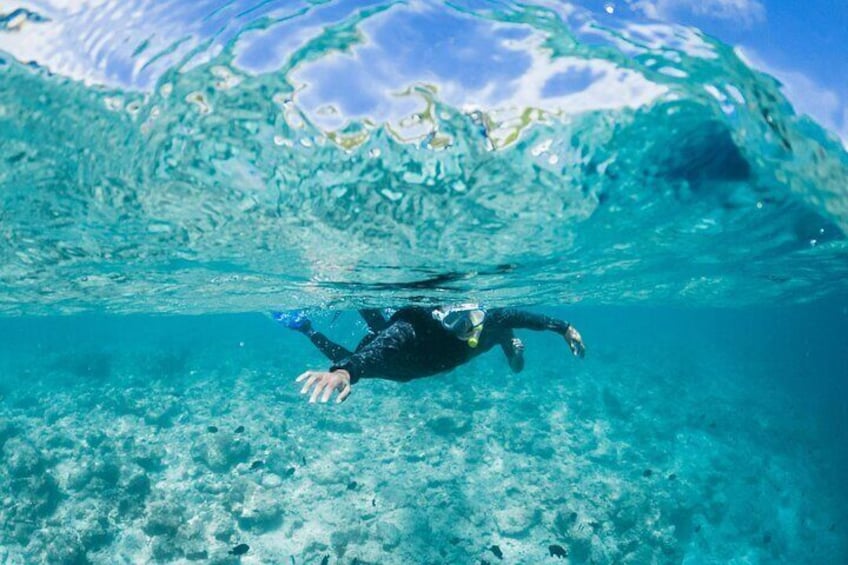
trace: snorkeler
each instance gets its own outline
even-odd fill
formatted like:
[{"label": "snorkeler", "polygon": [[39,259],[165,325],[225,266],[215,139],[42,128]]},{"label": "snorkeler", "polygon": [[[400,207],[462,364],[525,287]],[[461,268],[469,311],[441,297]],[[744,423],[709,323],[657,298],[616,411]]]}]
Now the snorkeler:
[{"label": "snorkeler", "polygon": [[578,331],[567,322],[546,316],[510,309],[483,309],[476,305],[432,308],[408,307],[397,310],[387,320],[380,310],[359,310],[369,330],[353,353],[313,329],[310,320],[301,312],[273,314],[274,319],[292,329],[303,333],[333,363],[328,371],[306,371],[295,380],[304,383],[300,393],[305,394],[312,390],[309,402],[328,402],[334,390],[338,390],[337,403],[345,400],[351,392],[351,385],[363,378],[376,377],[399,381],[406,381],[448,371],[499,345],[505,354],[513,372],[520,372],[524,367],[523,344],[513,333],[513,329],[548,330],[562,335],[574,355],[583,358],[586,349]]}]

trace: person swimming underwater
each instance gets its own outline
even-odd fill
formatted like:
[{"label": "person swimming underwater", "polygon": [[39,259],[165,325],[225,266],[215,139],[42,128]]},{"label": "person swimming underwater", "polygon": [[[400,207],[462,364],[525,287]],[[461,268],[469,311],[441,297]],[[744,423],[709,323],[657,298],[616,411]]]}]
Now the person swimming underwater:
[{"label": "person swimming underwater", "polygon": [[309,401],[327,403],[334,391],[338,391],[336,402],[342,402],[351,394],[351,386],[363,378],[382,378],[397,381],[407,381],[448,371],[497,346],[501,347],[513,372],[520,372],[524,365],[524,345],[514,334],[514,329],[547,330],[562,335],[574,355],[583,358],[586,350],[581,335],[570,323],[546,316],[513,309],[483,309],[474,303],[436,308],[408,307],[397,309],[387,320],[380,310],[359,310],[370,330],[353,352],[333,342],[312,327],[311,321],[301,312],[272,314],[275,320],[305,335],[332,363],[328,371],[306,371],[295,380],[303,383],[301,394],[311,393]]}]

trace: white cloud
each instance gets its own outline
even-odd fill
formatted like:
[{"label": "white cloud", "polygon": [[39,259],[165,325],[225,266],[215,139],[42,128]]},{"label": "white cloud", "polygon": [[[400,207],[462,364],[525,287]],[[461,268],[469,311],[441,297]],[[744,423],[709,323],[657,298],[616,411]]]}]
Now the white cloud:
[{"label": "white cloud", "polygon": [[844,145],[848,148],[848,101],[833,90],[819,84],[800,71],[775,67],[769,64],[750,48],[737,48],[737,52],[749,65],[778,79],[782,84],[782,90],[798,113],[808,115],[825,128],[837,134],[841,138]]},{"label": "white cloud", "polygon": [[632,8],[641,11],[651,18],[665,20],[674,20],[681,15],[690,14],[703,17],[734,22],[749,27],[754,24],[764,21],[766,16],[765,6],[758,0],[632,0],[630,4]]},{"label": "white cloud", "polygon": [[[476,31],[475,40],[470,43],[477,51],[471,53],[465,60],[482,60],[484,53],[497,53],[505,60],[510,60],[509,52],[526,55],[526,65],[515,65],[513,76],[502,76],[497,65],[481,66],[479,77],[473,71],[448,73],[435,67],[439,57],[413,65],[404,64],[395,57],[396,45],[378,42],[380,34],[371,29],[371,40],[346,53],[338,53],[305,63],[292,72],[291,79],[298,86],[296,100],[312,122],[326,130],[336,129],[350,119],[386,122],[405,139],[423,137],[431,131],[432,125],[411,119],[425,107],[424,101],[411,87],[425,84],[433,88],[440,100],[456,108],[482,110],[494,124],[488,135],[496,147],[506,143],[527,126],[526,110],[536,109],[559,117],[591,111],[642,107],[668,91],[667,87],[653,83],[637,72],[620,68],[607,60],[570,57],[554,57],[543,47],[545,35],[534,33],[522,39],[499,39],[487,27]],[[548,93],[545,86],[560,76],[586,76],[588,81],[575,90]],[[371,104],[361,104],[361,110],[346,110],[351,98],[355,103],[364,97]],[[375,19],[369,24],[377,28],[394,24],[387,17]],[[321,115],[320,110],[330,106],[341,109],[343,114]],[[335,86],[346,73],[350,73],[342,88]]]}]

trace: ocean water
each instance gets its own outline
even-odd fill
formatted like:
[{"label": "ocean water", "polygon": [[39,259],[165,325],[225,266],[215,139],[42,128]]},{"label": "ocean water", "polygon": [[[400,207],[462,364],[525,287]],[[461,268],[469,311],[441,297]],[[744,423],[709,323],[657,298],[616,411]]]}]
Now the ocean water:
[{"label": "ocean water", "polygon": [[[205,2],[43,2],[0,8],[0,563],[633,563],[848,563],[848,154],[841,139],[793,109],[775,79],[752,68],[739,51],[692,27],[652,21],[625,7],[593,2]],[[587,341],[586,359],[573,358],[558,335],[525,331],[526,368],[514,375],[496,349],[451,372],[405,383],[363,378],[343,404],[308,404],[293,379],[303,371],[329,365],[307,339],[274,323],[268,311],[302,309],[330,337],[352,348],[366,330],[355,309],[468,302],[529,309],[571,321]]]}]

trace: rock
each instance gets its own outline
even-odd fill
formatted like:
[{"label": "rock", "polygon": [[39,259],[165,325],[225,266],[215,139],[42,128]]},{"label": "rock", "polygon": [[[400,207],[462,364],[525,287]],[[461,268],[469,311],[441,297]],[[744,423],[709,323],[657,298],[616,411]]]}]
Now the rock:
[{"label": "rock", "polygon": [[157,501],[148,505],[146,520],[141,529],[148,535],[153,536],[159,536],[172,537],[176,535],[183,520],[175,506],[170,505],[163,501]]},{"label": "rock", "polygon": [[208,529],[216,540],[226,543],[230,542],[235,535],[236,529],[234,524],[231,519],[220,516],[216,516],[212,521]]},{"label": "rock", "polygon": [[82,465],[71,467],[68,473],[66,480],[66,487],[72,491],[79,491],[85,488],[91,480],[92,476],[89,467]]},{"label": "rock", "polygon": [[286,477],[288,471],[294,472],[296,460],[300,458],[290,449],[286,449],[279,447],[273,447],[264,452],[263,460],[265,469],[282,477]]},{"label": "rock", "polygon": [[129,478],[124,489],[127,494],[136,497],[143,498],[147,496],[151,489],[151,484],[150,480],[146,474],[142,472],[137,472],[129,477]]},{"label": "rock", "polygon": [[61,493],[56,479],[50,473],[45,473],[28,479],[30,487],[28,507],[34,517],[45,518],[52,515],[58,506],[61,499]]},{"label": "rock", "polygon": [[238,521],[241,528],[261,533],[278,528],[283,521],[284,509],[283,500],[278,493],[261,488],[255,488],[245,499],[241,506],[238,517]]},{"label": "rock", "polygon": [[28,442],[18,438],[12,438],[7,441],[4,446],[4,456],[6,469],[11,477],[16,478],[20,478],[29,477],[43,472],[45,467],[43,458],[33,445]]},{"label": "rock", "polygon": [[569,543],[568,553],[572,562],[577,563],[588,563],[591,559],[592,546],[590,539],[572,539]]},{"label": "rock", "polygon": [[98,459],[91,466],[91,472],[92,478],[100,479],[106,486],[110,487],[114,486],[119,482],[121,473],[120,468],[115,461]]},{"label": "rock", "polygon": [[142,445],[133,454],[133,461],[146,471],[151,472],[161,471],[164,467],[163,462],[165,455],[164,448],[147,445]]},{"label": "rock", "polygon": [[0,450],[2,450],[5,444],[9,439],[14,437],[18,435],[19,429],[10,421],[4,419],[0,421]]},{"label": "rock", "polygon": [[114,531],[108,520],[105,516],[99,516],[97,519],[87,522],[85,526],[79,533],[79,538],[86,552],[95,552],[109,545],[114,540]]},{"label": "rock", "polygon": [[494,515],[494,519],[500,533],[506,537],[517,538],[522,538],[526,536],[531,528],[538,524],[540,517],[539,509],[532,509],[521,506],[517,506],[495,511]]},{"label": "rock", "polygon": [[157,562],[170,562],[175,561],[182,556],[182,549],[176,545],[173,540],[166,537],[157,537],[151,542],[152,555]]},{"label": "rock", "polygon": [[89,432],[86,436],[85,441],[90,447],[96,448],[103,444],[103,443],[108,437],[103,431],[99,430],[94,430]]},{"label": "rock", "polygon": [[497,545],[492,545],[489,549],[497,558],[502,560],[503,558],[503,553],[499,546]]},{"label": "rock", "polygon": [[280,476],[273,473],[265,473],[262,477],[261,482],[261,486],[268,488],[274,488],[278,487],[282,484],[283,480]]},{"label": "rock", "polygon": [[159,403],[148,408],[144,414],[144,421],[149,425],[156,426],[162,428],[168,428],[173,426],[173,421],[180,413],[182,409],[182,403],[177,399],[169,398],[159,400]]},{"label": "rock", "polygon": [[349,544],[359,538],[361,532],[357,529],[349,529],[345,530],[338,530],[331,533],[330,538],[330,543],[336,554],[339,557],[343,556]]},{"label": "rock", "polygon": [[455,416],[441,416],[428,420],[426,425],[435,434],[442,437],[447,437],[464,434],[471,428],[471,420],[467,417],[456,414]]},{"label": "rock", "polygon": [[383,550],[388,551],[398,546],[401,539],[401,532],[395,524],[383,521],[377,524],[377,534],[381,541]]},{"label": "rock", "polygon": [[192,452],[194,460],[203,464],[214,472],[226,472],[233,468],[236,464],[245,462],[249,459],[251,452],[251,445],[244,438],[235,438],[227,433],[219,433],[209,436],[205,436],[193,447]]},{"label": "rock", "polygon": [[60,530],[52,532],[47,540],[43,548],[43,560],[47,563],[55,563],[82,564],[89,563],[84,547],[78,537],[76,532]]},{"label": "rock", "polygon": [[575,522],[578,516],[576,512],[560,511],[555,515],[554,522],[554,528],[557,534],[561,536],[567,536],[568,531]]},{"label": "rock", "polygon": [[118,512],[123,515],[125,519],[130,516],[137,516],[142,511],[144,503],[151,490],[151,481],[143,471],[135,471],[121,487],[118,504]]}]

